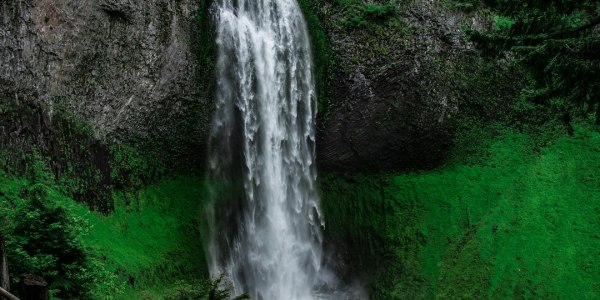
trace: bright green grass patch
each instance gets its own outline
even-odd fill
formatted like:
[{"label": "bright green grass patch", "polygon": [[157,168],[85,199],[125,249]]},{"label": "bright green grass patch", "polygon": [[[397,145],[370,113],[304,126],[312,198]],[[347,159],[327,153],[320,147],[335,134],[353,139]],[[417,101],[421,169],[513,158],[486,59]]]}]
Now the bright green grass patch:
[{"label": "bright green grass patch", "polygon": [[[495,183],[496,205],[480,218],[474,226],[476,230],[460,251],[452,251],[453,259],[444,261],[441,267],[440,296],[469,297],[480,295],[497,298],[561,298],[595,299],[600,293],[600,263],[597,258],[600,241],[597,234],[600,230],[600,134],[580,130],[575,137],[561,139],[544,150],[528,163],[515,167],[516,174],[509,177],[510,182],[501,183],[502,179]],[[469,274],[482,282],[479,286],[467,283],[460,277]]]},{"label": "bright green grass patch", "polygon": [[537,152],[531,136],[507,130],[483,145],[487,158],[474,164],[453,163],[439,170],[401,174],[344,177],[338,174],[326,174],[322,180],[323,202],[328,234],[335,240],[343,241],[367,279],[372,299],[457,298],[533,298],[592,299],[600,293],[600,265],[598,258],[600,223],[600,134],[577,127],[574,137],[562,136]]},{"label": "bright green grass patch", "polygon": [[118,193],[114,195],[116,206],[115,212],[107,216],[90,212],[82,206],[81,213],[87,215],[92,228],[83,242],[105,257],[109,269],[118,274],[123,281],[127,282],[128,288],[123,296],[124,299],[131,299],[145,294],[160,295],[167,292],[177,281],[183,279],[191,281],[207,278],[207,272],[200,231],[203,219],[202,207],[206,198],[203,182],[195,178],[177,178],[159,182],[135,193]]}]

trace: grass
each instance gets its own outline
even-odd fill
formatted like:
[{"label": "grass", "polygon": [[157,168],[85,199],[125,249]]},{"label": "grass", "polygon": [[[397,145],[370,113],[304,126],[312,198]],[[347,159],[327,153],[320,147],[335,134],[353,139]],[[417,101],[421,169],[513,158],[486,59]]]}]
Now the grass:
[{"label": "grass", "polygon": [[[57,186],[51,184],[45,185],[48,192],[47,200],[65,209],[69,219],[75,220],[81,235],[77,234],[78,240],[70,242],[80,244],[86,249],[86,254],[93,258],[94,273],[108,272],[100,277],[109,281],[92,284],[97,290],[91,291],[95,295],[107,295],[100,298],[113,299],[161,299],[166,295],[171,295],[181,291],[188,292],[190,283],[197,288],[201,288],[208,276],[200,231],[203,225],[202,202],[205,197],[205,182],[193,177],[179,177],[163,180],[156,184],[145,187],[135,192],[116,192],[113,196],[115,203],[115,211],[108,215],[91,211],[84,203],[78,203],[68,196]],[[7,175],[0,169],[0,198],[4,207],[21,201],[22,194],[33,186],[32,181]]]},{"label": "grass", "polygon": [[126,299],[140,298],[144,295],[161,295],[169,291],[178,280],[192,281],[207,278],[207,271],[200,234],[202,218],[202,209],[204,194],[203,182],[198,179],[181,177],[162,181],[157,184],[149,186],[135,193],[118,193],[114,195],[116,206],[115,212],[109,215],[105,215],[89,212],[86,207],[81,207],[80,213],[88,218],[92,228],[83,242],[104,257],[109,270],[113,271],[127,284],[127,288],[121,298]]},{"label": "grass", "polygon": [[371,288],[371,299],[434,298],[454,299],[491,298],[567,298],[594,299],[600,292],[600,264],[597,258],[600,241],[596,232],[600,232],[600,134],[577,126],[575,136],[562,136],[535,152],[533,136],[508,129],[483,144],[485,159],[473,164],[457,160],[438,170],[400,174],[347,176],[340,174],[325,174],[322,179],[323,201],[328,233],[333,239],[346,244]]}]

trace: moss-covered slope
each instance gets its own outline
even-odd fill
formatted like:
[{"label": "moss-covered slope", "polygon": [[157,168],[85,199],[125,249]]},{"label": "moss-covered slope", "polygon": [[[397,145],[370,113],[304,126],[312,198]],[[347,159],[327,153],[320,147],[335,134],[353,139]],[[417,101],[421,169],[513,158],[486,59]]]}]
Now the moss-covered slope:
[{"label": "moss-covered slope", "polygon": [[[600,133],[577,127],[574,136],[560,136],[536,152],[533,136],[506,129],[496,132],[499,136],[483,141],[480,152],[469,160],[458,160],[434,171],[381,175],[357,175],[327,174],[322,177],[323,202],[328,234],[355,264],[354,275],[361,274],[370,287],[372,299],[409,299],[422,298],[467,299],[494,298],[595,299],[600,291],[600,265],[596,257],[600,242],[597,234],[600,230]],[[487,134],[477,136],[483,140]]]},{"label": "moss-covered slope", "polygon": [[202,210],[205,184],[197,178],[176,178],[165,180],[132,193],[115,193],[116,211],[109,215],[88,212],[83,206],[79,212],[88,219],[92,227],[88,234],[84,239],[84,243],[105,258],[108,269],[118,274],[122,281],[127,283],[126,293],[119,297],[123,299],[147,299],[158,298],[166,293],[180,280],[191,282],[200,281],[208,276],[200,231],[203,218]]}]

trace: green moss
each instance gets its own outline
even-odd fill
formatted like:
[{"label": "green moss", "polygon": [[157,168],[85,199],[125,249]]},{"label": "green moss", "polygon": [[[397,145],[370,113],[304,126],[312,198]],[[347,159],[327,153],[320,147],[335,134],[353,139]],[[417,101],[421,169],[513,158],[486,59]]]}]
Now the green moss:
[{"label": "green moss", "polygon": [[114,274],[108,271],[98,257],[83,244],[82,238],[89,230],[88,220],[77,213],[81,204],[77,204],[62,192],[61,187],[57,185],[47,166],[38,154],[34,152],[34,161],[31,165],[32,171],[29,179],[11,176],[0,169],[0,204],[1,234],[5,242],[6,255],[13,287],[17,286],[21,274],[34,274],[42,277],[49,283],[50,295],[67,299],[76,298],[80,299],[98,298],[105,293],[112,294],[118,293],[122,286]]},{"label": "green moss", "polygon": [[600,242],[594,234],[600,230],[598,217],[599,203],[600,134],[578,127],[574,136],[560,136],[536,152],[531,136],[508,129],[501,130],[481,144],[485,151],[478,152],[487,158],[466,163],[459,159],[438,170],[402,174],[350,176],[329,173],[322,178],[323,208],[327,223],[327,232],[332,238],[348,245],[353,258],[369,280],[372,299],[457,298],[569,298],[577,294],[582,299],[592,299],[599,291],[600,264],[595,260]]},{"label": "green moss", "polygon": [[385,23],[388,19],[394,15],[397,9],[397,4],[363,4],[361,5],[354,5],[352,11],[351,15],[343,20],[343,24],[348,27],[353,28],[364,28],[378,24]]},{"label": "green moss", "polygon": [[202,208],[204,196],[204,183],[196,178],[173,178],[147,187],[135,192],[115,193],[115,212],[109,215],[104,215],[87,211],[85,207],[81,207],[80,214],[86,217],[92,226],[89,235],[84,239],[84,243],[103,256],[109,269],[119,275],[121,280],[128,283],[125,298],[155,289],[161,289],[165,291],[179,279],[196,280],[207,277],[207,272],[200,233],[202,224]]},{"label": "green moss", "polygon": [[[505,184],[496,184],[497,204],[478,219],[477,229],[461,251],[456,253],[454,259],[441,264],[440,297],[455,297],[480,291],[485,296],[504,298],[554,298],[565,299],[577,294],[579,299],[593,299],[599,292],[598,276],[600,265],[594,257],[600,243],[593,233],[599,230],[598,205],[597,197],[600,180],[597,176],[600,165],[600,134],[579,130],[575,137],[561,139],[554,144],[541,151],[540,155],[523,165],[515,166],[515,175],[493,181],[500,182],[507,180]],[[475,287],[461,280],[466,272],[476,278],[483,279],[485,284]]]},{"label": "green moss", "polygon": [[[207,197],[205,191],[206,183],[197,178],[181,177],[160,180],[150,186],[130,185],[124,190],[113,190],[114,211],[107,215],[103,213],[90,211],[86,204],[77,202],[69,196],[70,185],[65,186],[57,182],[48,165],[48,161],[36,151],[28,164],[25,177],[11,176],[0,169],[0,214],[5,221],[16,217],[27,222],[22,226],[13,221],[0,227],[7,242],[9,262],[13,265],[13,272],[34,273],[45,277],[59,294],[72,293],[68,288],[74,285],[80,286],[79,293],[96,298],[105,293],[118,294],[126,287],[123,299],[139,298],[143,294],[158,289],[167,294],[180,286],[175,283],[182,280],[193,281],[208,278],[200,233],[203,226],[202,208]],[[145,169],[137,163],[128,162],[136,157],[121,157],[132,153],[119,150],[115,157],[123,163],[141,171]],[[72,274],[70,264],[76,264],[82,270]],[[40,231],[53,239],[40,238]],[[72,262],[75,252],[79,255],[76,262]],[[59,220],[51,224],[44,222],[55,219]],[[13,279],[18,279],[19,274],[12,274]],[[56,248],[61,243],[69,245]],[[60,274],[60,280],[53,279]]]},{"label": "green moss", "polygon": [[479,0],[442,0],[441,3],[444,8],[454,10],[461,10],[469,12],[473,11],[481,7],[483,3]]},{"label": "green moss", "polygon": [[165,174],[167,173],[167,167],[165,162],[142,153],[137,148],[127,144],[120,144],[118,145],[111,145],[109,148],[111,159],[110,158],[111,183],[119,189],[131,189],[135,190],[140,188],[149,183],[155,182]]},{"label": "green moss", "polygon": [[318,15],[316,14],[317,8],[316,6],[320,4],[321,0],[299,0],[298,2],[303,12],[311,38],[311,42],[314,62],[314,74],[318,100],[317,101],[320,121],[320,126],[323,126],[328,119],[329,113],[330,100],[327,94],[327,87],[332,77],[332,73],[335,62],[332,51],[329,45],[327,35]]}]

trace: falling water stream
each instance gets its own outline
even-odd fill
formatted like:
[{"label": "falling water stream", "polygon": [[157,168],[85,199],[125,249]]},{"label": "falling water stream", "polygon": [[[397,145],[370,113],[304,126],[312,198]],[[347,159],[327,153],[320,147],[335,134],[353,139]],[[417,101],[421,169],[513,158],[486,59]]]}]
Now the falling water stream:
[{"label": "falling water stream", "polygon": [[212,275],[224,272],[230,275],[236,293],[248,292],[254,300],[272,300],[342,299],[334,294],[335,279],[322,264],[322,226],[315,183],[317,174],[315,164],[315,95],[310,46],[306,25],[296,0],[219,0],[215,7],[218,52],[216,108],[210,143],[210,171],[213,178],[239,182],[245,192],[228,213],[215,208],[210,211],[210,219],[215,223],[209,255]]}]

